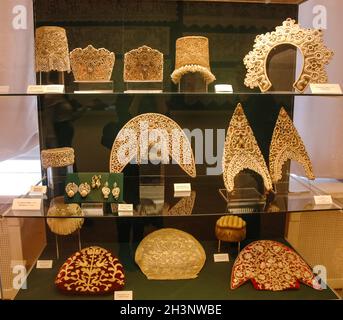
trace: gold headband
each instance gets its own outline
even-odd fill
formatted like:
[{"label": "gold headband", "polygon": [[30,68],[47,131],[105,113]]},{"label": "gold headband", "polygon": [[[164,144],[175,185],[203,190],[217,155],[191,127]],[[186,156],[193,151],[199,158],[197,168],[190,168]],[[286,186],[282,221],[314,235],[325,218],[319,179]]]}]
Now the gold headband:
[{"label": "gold headband", "polygon": [[[187,174],[192,177],[196,177],[195,161],[191,145],[187,137],[179,125],[174,121],[168,117],[161,114],[153,113],[147,113],[135,117],[125,124],[118,134],[113,144],[110,157],[110,172],[120,173],[129,162],[137,155],[137,162],[138,164],[142,151],[140,148],[140,144],[143,139],[141,129],[141,124],[146,123],[147,125],[148,135],[154,130],[160,130],[167,133],[168,146],[168,150],[164,150],[168,155],[172,157]],[[134,134],[135,142],[129,145],[129,156],[126,158],[124,164],[119,157],[119,152],[126,143],[127,133],[131,132]],[[180,155],[177,155],[173,149],[176,145],[179,146]]]},{"label": "gold headband", "polygon": [[58,148],[43,150],[41,152],[41,159],[43,168],[54,167],[62,167],[72,165],[74,164],[74,149],[69,147],[61,147],[63,148]]},{"label": "gold headband", "polygon": [[262,92],[268,91],[273,86],[267,74],[267,60],[270,53],[275,47],[284,44],[292,45],[298,48],[302,53],[304,60],[303,66],[301,74],[294,84],[293,87],[302,94],[310,83],[327,83],[327,74],[325,70],[325,65],[327,65],[333,56],[333,52],[326,47],[323,43],[323,34],[321,30],[311,29],[304,29],[290,18],[283,22],[282,26],[276,27],[276,31],[257,36],[255,40],[254,48],[244,59],[244,63],[247,69],[247,74],[244,82],[246,86],[252,88],[259,87]]}]

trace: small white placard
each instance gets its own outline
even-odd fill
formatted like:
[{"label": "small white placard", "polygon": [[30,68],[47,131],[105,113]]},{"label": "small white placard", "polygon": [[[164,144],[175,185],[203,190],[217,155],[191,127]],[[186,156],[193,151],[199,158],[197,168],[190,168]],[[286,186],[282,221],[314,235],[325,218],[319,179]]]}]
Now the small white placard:
[{"label": "small white placard", "polygon": [[115,291],[114,294],[114,300],[133,300],[133,291]]},{"label": "small white placard", "polygon": [[83,212],[85,216],[91,216],[89,217],[96,216],[102,216],[104,215],[103,204],[101,203],[82,203],[81,207]]},{"label": "small white placard", "polygon": [[28,94],[45,93],[45,86],[41,85],[29,85],[27,88],[27,92]]},{"label": "small white placard", "polygon": [[12,209],[13,210],[17,210],[17,211],[21,210],[30,211],[39,211],[41,208],[42,199],[38,198],[39,199],[18,198],[14,199],[13,198]]},{"label": "small white placard", "polygon": [[342,90],[340,85],[338,84],[310,84],[311,92],[314,94],[331,94],[335,95],[338,94],[342,94]]},{"label": "small white placard", "polygon": [[46,194],[47,190],[47,186],[31,186],[30,193],[28,194],[33,195],[42,195]]},{"label": "small white placard", "polygon": [[46,85],[45,88],[45,93],[56,93],[63,94],[64,92],[64,85]]},{"label": "small white placard", "polygon": [[229,254],[225,253],[227,254],[214,254],[214,262],[229,262]]},{"label": "small white placard", "polygon": [[189,183],[175,183],[174,186],[174,197],[176,198],[185,197],[189,197],[191,194],[191,184]]},{"label": "small white placard", "polygon": [[119,204],[118,207],[118,216],[133,216],[133,204]]},{"label": "small white placard", "polygon": [[35,94],[54,93],[63,94],[65,89],[64,90],[64,85],[29,85],[27,88],[27,93],[30,94]]},{"label": "small white placard", "polygon": [[226,84],[219,84],[215,85],[215,92],[218,93],[233,93],[233,89],[232,85]]},{"label": "small white placard", "polygon": [[316,205],[329,205],[333,204],[332,196],[330,195],[326,195],[322,196],[314,196],[314,200]]},{"label": "small white placard", "polygon": [[191,192],[191,184],[189,183],[175,183],[174,186],[174,190],[175,194],[177,192]]},{"label": "small white placard", "polygon": [[125,212],[125,211],[128,212],[133,212],[133,204],[119,204],[118,207],[118,211]]},{"label": "small white placard", "polygon": [[2,94],[9,93],[10,87],[11,86],[0,86],[0,94]]},{"label": "small white placard", "polygon": [[53,265],[53,260],[37,260],[36,268],[39,269],[51,269]]}]

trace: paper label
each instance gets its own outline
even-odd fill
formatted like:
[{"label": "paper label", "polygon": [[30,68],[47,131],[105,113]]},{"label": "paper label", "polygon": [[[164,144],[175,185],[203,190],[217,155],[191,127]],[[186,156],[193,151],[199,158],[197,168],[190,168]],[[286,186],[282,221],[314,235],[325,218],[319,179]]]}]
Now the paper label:
[{"label": "paper label", "polygon": [[115,291],[114,294],[114,300],[133,300],[133,291]]},{"label": "paper label", "polygon": [[32,94],[37,94],[52,93],[56,93],[63,94],[64,92],[64,85],[29,85],[27,88],[27,93]]},{"label": "paper label", "polygon": [[45,86],[41,85],[29,85],[27,88],[27,92],[28,94],[45,93]]},{"label": "paper label", "polygon": [[311,92],[314,94],[342,94],[342,92],[341,88],[339,84],[310,84]]},{"label": "paper label", "polygon": [[53,261],[51,260],[37,260],[36,268],[39,269],[51,269],[53,265]]},{"label": "paper label", "polygon": [[2,94],[9,93],[10,87],[11,86],[0,86],[0,94]]},{"label": "paper label", "polygon": [[41,209],[41,207],[42,199],[37,199],[19,198],[15,198],[17,199],[13,199],[12,208],[12,210],[25,210],[36,211]]},{"label": "paper label", "polygon": [[177,192],[191,192],[191,184],[189,183],[175,183],[174,186],[174,190],[175,194]]},{"label": "paper label", "polygon": [[316,205],[329,205],[333,204],[332,196],[330,195],[326,195],[322,196],[314,196],[314,200]]},{"label": "paper label", "polygon": [[118,211],[123,212],[133,212],[133,204],[119,204],[118,207]]},{"label": "paper label", "polygon": [[102,216],[104,215],[103,204],[101,203],[82,203],[81,207],[83,212],[85,216]]},{"label": "paper label", "polygon": [[63,94],[64,92],[64,85],[48,85],[46,86],[45,87],[45,93],[58,93]]},{"label": "paper label", "polygon": [[47,186],[31,186],[30,193],[30,195],[42,195],[46,194],[47,190]]},{"label": "paper label", "polygon": [[214,254],[214,262],[229,262],[229,254],[225,253],[227,254]]},{"label": "paper label", "polygon": [[125,211],[118,211],[118,216],[133,216],[133,212]]},{"label": "paper label", "polygon": [[217,93],[224,92],[233,93],[233,89],[232,85],[226,84],[217,84],[219,85],[215,85],[215,92]]}]

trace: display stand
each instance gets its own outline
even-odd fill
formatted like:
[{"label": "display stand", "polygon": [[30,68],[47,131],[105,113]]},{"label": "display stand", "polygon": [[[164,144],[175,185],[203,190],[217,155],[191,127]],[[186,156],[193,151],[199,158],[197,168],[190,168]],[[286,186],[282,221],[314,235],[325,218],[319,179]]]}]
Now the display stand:
[{"label": "display stand", "polygon": [[163,91],[163,81],[154,80],[140,81],[131,81],[131,80],[125,82],[125,86],[126,90],[125,89],[124,93],[162,93]]},{"label": "display stand", "polygon": [[43,85],[56,84],[65,85],[65,77],[64,72],[52,71],[48,72],[38,72],[38,83],[39,85]]},{"label": "display stand", "polygon": [[114,91],[114,86],[113,81],[74,81],[75,87],[76,85],[77,90],[74,91],[74,93],[113,93]]},{"label": "display stand", "polygon": [[47,176],[48,190],[49,194],[48,192],[49,197],[54,197],[61,194],[61,192],[63,193],[65,181],[67,175],[73,173],[73,165],[68,165],[70,166],[62,167],[48,167],[46,170]]},{"label": "display stand", "polygon": [[[60,237],[56,234],[55,233],[55,238],[56,254],[56,259],[58,260],[60,257],[60,251],[58,237]],[[82,248],[80,233],[80,229],[79,228],[77,232],[78,240],[78,250],[80,251]]]},{"label": "display stand", "polygon": [[208,91],[208,86],[206,82],[205,82],[202,74],[198,72],[194,72],[196,73],[188,73],[183,76],[178,84],[178,92],[193,92],[202,93],[200,92],[207,93]]},{"label": "display stand", "polygon": [[236,188],[230,193],[225,189],[219,189],[220,195],[224,198],[227,203],[227,212],[231,214],[235,214],[248,213],[258,212],[264,208],[266,204],[266,197],[259,192],[254,188]]}]

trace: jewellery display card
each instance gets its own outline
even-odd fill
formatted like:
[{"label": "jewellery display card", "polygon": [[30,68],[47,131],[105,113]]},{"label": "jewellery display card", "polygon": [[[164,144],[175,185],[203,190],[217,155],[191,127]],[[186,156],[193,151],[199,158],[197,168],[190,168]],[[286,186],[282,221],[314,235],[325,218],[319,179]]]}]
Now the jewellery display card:
[{"label": "jewellery display card", "polygon": [[[66,178],[65,187],[70,183],[75,183],[79,187],[83,183],[89,183],[90,191],[86,197],[81,196],[80,192],[76,192],[74,196],[70,197],[65,193],[64,195],[65,203],[104,203],[123,202],[123,187],[124,181],[122,173],[88,172],[90,173],[69,173]],[[97,188],[92,188],[92,177],[96,175],[101,177],[100,181],[101,185]],[[107,181],[110,191],[108,195],[108,199],[105,199],[102,188],[103,189]],[[119,188],[119,195],[118,199],[115,199],[112,192],[115,187],[114,185],[116,182],[116,188]]]}]

